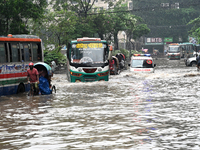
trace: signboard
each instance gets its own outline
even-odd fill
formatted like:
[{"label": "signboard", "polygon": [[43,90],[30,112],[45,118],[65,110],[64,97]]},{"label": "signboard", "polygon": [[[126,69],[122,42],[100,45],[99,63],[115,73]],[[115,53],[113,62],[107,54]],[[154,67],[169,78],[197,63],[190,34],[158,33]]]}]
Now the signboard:
[{"label": "signboard", "polygon": [[103,44],[101,43],[92,43],[86,44],[82,43],[78,43],[76,46],[76,48],[103,48]]},{"label": "signboard", "polygon": [[164,39],[164,43],[167,44],[174,42],[173,41],[173,37],[167,37],[165,38]]},{"label": "signboard", "polygon": [[163,45],[163,42],[162,38],[156,37],[157,38],[152,37],[154,38],[150,37],[147,37],[149,38],[145,38],[145,45]]}]

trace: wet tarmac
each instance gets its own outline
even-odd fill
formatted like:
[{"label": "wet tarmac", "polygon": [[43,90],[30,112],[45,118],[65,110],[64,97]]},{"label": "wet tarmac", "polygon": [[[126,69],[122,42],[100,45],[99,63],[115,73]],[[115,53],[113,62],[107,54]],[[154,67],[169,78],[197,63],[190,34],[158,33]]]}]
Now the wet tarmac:
[{"label": "wet tarmac", "polygon": [[20,95],[4,96],[0,97],[0,150],[13,150],[17,149],[24,150],[120,150],[124,149],[137,150],[165,150],[167,149],[200,150],[200,90],[200,72],[197,72],[195,67],[185,67],[183,60],[178,60],[156,59],[155,62],[157,65],[155,73],[145,74],[147,73],[139,74],[129,72],[129,70],[125,70],[118,75],[111,75],[109,82],[75,83],[70,83],[66,80],[66,76],[62,71],[58,71],[53,78],[53,83],[57,88],[57,93],[50,95],[28,97],[26,93]]}]

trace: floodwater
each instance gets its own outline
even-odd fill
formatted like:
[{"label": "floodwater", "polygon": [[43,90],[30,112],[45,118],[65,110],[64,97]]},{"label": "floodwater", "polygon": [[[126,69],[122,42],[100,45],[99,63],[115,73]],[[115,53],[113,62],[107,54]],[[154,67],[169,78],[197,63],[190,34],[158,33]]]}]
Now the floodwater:
[{"label": "floodwater", "polygon": [[126,149],[135,150],[165,150],[167,149],[200,150],[200,84],[200,72],[197,72],[195,67],[185,67],[183,60],[177,60],[157,59],[155,61],[157,65],[155,73],[147,74],[139,74],[131,73],[127,70],[123,71],[120,75],[110,76],[109,82],[73,83],[67,82],[65,74],[55,74],[53,78],[53,83],[57,88],[57,93],[50,95],[29,97],[25,94],[0,97],[0,150],[13,150],[17,149],[24,150],[122,150]]}]

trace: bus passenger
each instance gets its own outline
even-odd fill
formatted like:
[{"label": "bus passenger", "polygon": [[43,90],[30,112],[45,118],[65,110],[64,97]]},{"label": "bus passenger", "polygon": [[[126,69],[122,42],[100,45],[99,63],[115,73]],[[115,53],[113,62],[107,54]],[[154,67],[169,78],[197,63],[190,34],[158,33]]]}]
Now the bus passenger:
[{"label": "bus passenger", "polygon": [[[32,94],[36,95],[35,94],[37,95],[39,92],[38,83],[39,85],[39,74],[36,68],[33,67],[34,64],[31,62],[29,64],[29,69],[27,71],[27,79],[29,84],[30,82],[32,93],[30,94],[34,95]],[[33,90],[34,88],[34,92]]]}]

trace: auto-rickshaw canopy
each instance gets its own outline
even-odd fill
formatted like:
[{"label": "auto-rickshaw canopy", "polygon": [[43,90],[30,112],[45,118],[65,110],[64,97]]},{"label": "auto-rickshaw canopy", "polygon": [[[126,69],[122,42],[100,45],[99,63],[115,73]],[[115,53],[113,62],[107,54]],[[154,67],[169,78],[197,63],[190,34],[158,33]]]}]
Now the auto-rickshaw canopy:
[{"label": "auto-rickshaw canopy", "polygon": [[48,76],[51,76],[52,74],[52,68],[47,64],[43,62],[39,62],[35,64],[34,63],[34,67],[39,71],[43,71],[42,70],[46,71]]}]

